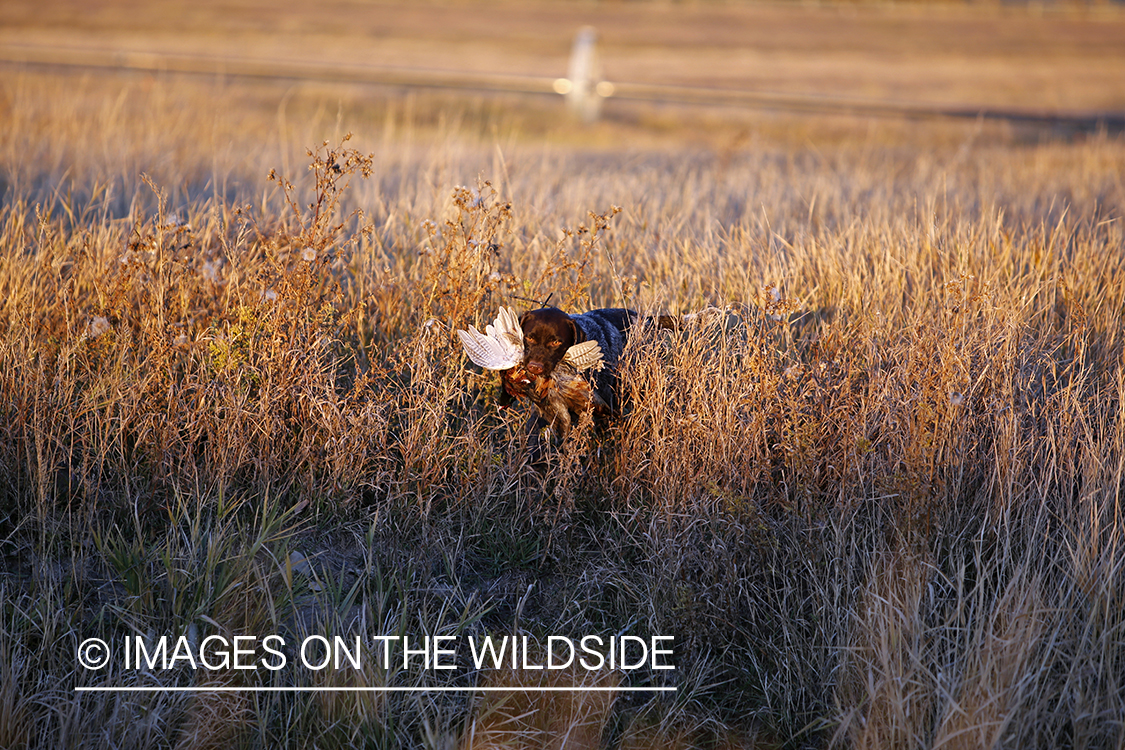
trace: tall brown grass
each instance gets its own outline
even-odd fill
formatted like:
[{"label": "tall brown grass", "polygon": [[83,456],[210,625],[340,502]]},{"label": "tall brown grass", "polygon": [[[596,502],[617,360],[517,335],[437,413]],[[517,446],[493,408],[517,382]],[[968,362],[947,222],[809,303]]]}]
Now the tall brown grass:
[{"label": "tall brown grass", "polygon": [[[1118,137],[1028,143],[1001,129],[848,128],[832,123],[833,141],[737,140],[729,149],[591,150],[524,140],[512,122],[456,113],[430,119],[347,99],[328,107],[317,93],[273,101],[269,90],[67,79],[18,75],[3,78],[0,234],[0,560],[0,746],[269,746],[304,743],[455,746],[474,709],[467,697],[111,696],[73,693],[78,684],[191,684],[192,675],[79,671],[72,655],[82,637],[255,631],[461,633],[522,629],[535,635],[633,632],[676,636],[676,673],[628,675],[635,684],[675,684],[675,697],[619,699],[596,719],[607,745],[1121,747],[1125,737],[1121,484],[1125,455],[1122,228],[1124,147]],[[545,471],[529,465],[522,415],[496,412],[494,377],[467,366],[452,330],[549,296],[571,309],[628,304],[646,312],[724,311],[668,335],[637,331],[621,370],[626,416],[557,446]],[[424,672],[376,670],[353,676],[356,685],[433,685]],[[284,684],[332,684],[322,675],[291,673]]]}]

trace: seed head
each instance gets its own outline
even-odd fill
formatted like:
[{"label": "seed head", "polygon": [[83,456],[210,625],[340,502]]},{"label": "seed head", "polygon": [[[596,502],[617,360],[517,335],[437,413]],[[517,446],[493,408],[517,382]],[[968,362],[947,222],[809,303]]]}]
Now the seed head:
[{"label": "seed head", "polygon": [[107,318],[100,316],[95,316],[89,325],[88,330],[88,334],[90,338],[95,338],[107,332],[112,328]]}]

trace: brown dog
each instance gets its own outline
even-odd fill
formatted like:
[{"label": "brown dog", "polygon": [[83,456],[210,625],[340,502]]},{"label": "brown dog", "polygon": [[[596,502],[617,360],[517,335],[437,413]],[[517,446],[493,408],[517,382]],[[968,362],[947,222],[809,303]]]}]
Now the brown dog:
[{"label": "brown dog", "polygon": [[[618,403],[616,396],[616,367],[625,345],[628,329],[638,320],[635,311],[619,308],[594,310],[580,315],[571,316],[556,308],[550,307],[526,312],[520,320],[524,347],[522,360],[518,365],[502,373],[502,381],[506,394],[513,397],[528,397],[537,407],[541,418],[554,430],[565,437],[572,423],[572,417],[592,408],[595,416],[617,415]],[[589,340],[597,341],[601,351],[602,368],[593,375],[593,383],[563,359],[571,347]]]},{"label": "brown dog", "polygon": [[[498,404],[506,407],[513,398],[527,397],[537,406],[540,426],[545,425],[564,438],[569,433],[573,417],[591,411],[596,416],[615,415],[620,412],[616,395],[616,368],[623,353],[628,331],[639,320],[636,312],[621,308],[607,308],[572,316],[556,308],[542,308],[528,312],[517,320],[514,310],[502,306],[496,319],[483,333],[473,326],[456,332],[469,359],[478,366],[500,372],[503,388]],[[661,328],[678,328],[678,318],[660,316],[644,320]]]}]

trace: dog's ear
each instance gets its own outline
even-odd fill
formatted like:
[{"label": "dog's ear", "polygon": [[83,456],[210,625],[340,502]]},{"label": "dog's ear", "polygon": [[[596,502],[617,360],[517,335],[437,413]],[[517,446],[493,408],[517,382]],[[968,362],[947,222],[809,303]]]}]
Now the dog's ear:
[{"label": "dog's ear", "polygon": [[566,321],[571,331],[572,339],[571,345],[577,344],[585,341],[585,337],[582,334],[581,330],[578,328],[573,319],[568,316]]}]

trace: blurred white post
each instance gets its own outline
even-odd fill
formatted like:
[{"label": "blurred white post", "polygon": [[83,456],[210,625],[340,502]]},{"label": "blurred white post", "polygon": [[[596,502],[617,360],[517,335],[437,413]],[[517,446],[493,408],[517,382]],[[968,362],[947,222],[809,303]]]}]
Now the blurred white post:
[{"label": "blurred white post", "polygon": [[592,123],[598,119],[603,99],[613,94],[613,84],[603,80],[600,60],[596,49],[597,31],[592,27],[586,26],[578,32],[573,45],[568,70],[568,78],[556,80],[554,87],[556,92],[566,96],[569,110],[584,123]]}]

